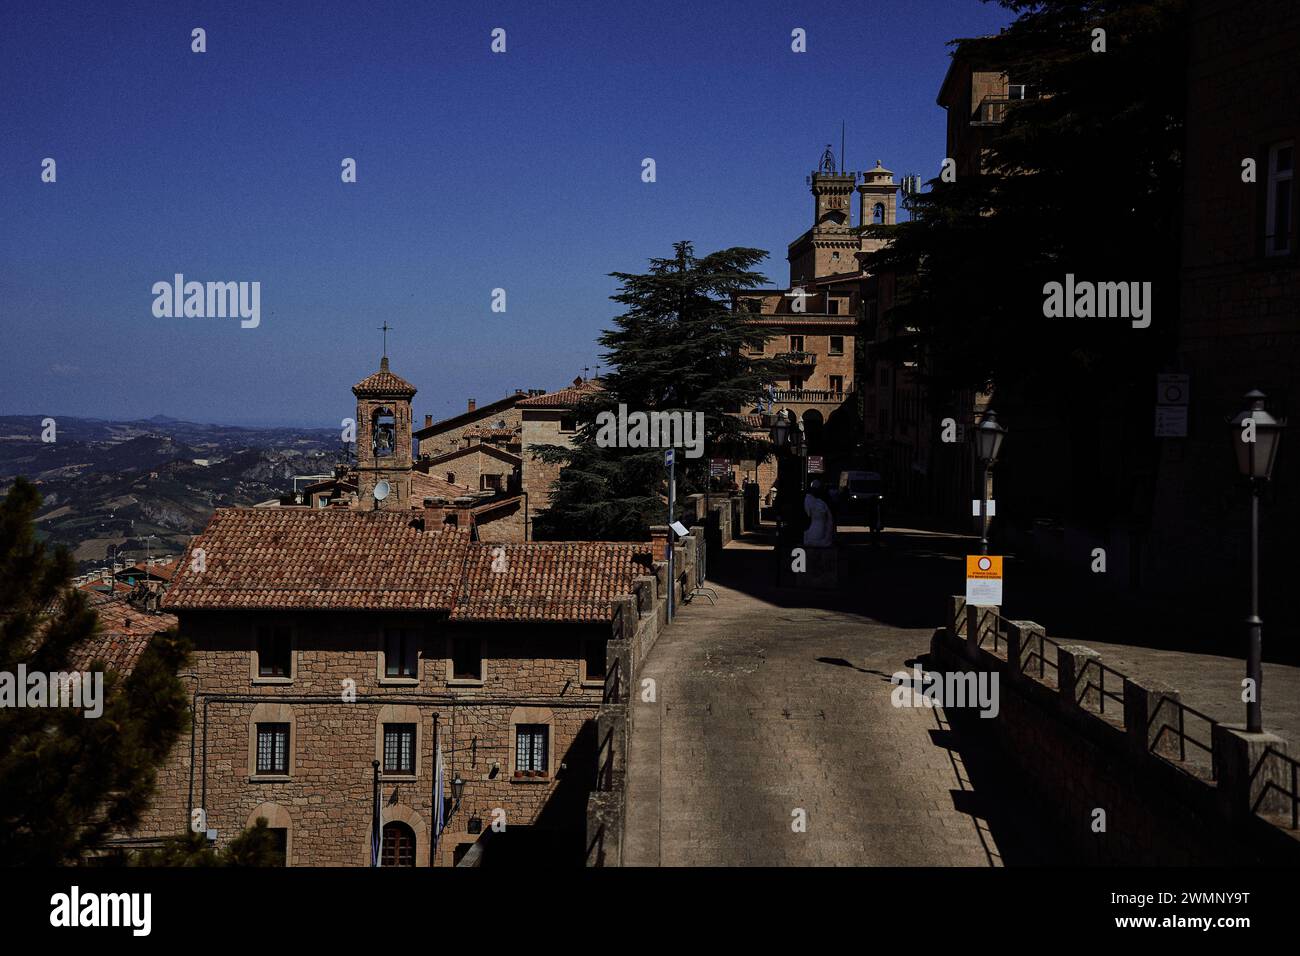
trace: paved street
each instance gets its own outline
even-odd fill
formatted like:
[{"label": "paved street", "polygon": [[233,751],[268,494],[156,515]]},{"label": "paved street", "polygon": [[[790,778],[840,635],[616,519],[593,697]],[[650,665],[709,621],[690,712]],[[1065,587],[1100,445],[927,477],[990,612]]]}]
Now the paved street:
[{"label": "paved street", "polygon": [[[907,621],[903,609],[937,597],[926,590],[935,576],[913,574],[913,560],[934,559],[927,536],[917,535],[915,559],[847,549],[848,580],[866,583],[851,593],[775,590],[772,584],[771,551],[756,544],[734,543],[713,565],[718,604],[697,598],[662,636],[644,671],[657,682],[658,703],[638,703],[630,759],[628,832],[624,863],[631,865],[943,865],[986,866],[1038,861],[1043,845],[1028,808],[1019,806],[990,750],[951,731],[940,710],[891,706],[889,676],[926,651],[933,628]],[[938,620],[942,605],[934,602],[922,617]],[[799,809],[806,813],[806,832],[795,832]]]}]

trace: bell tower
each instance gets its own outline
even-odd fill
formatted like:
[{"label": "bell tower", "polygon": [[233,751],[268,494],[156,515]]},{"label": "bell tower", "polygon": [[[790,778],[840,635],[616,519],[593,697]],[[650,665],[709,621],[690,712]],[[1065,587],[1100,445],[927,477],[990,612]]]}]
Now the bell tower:
[{"label": "bell tower", "polygon": [[[896,225],[896,202],[898,186],[895,182],[891,171],[883,167],[878,159],[874,168],[863,174],[863,182],[856,187],[860,197],[860,225],[864,227],[874,225]],[[877,238],[863,238],[862,252],[873,252],[885,244],[885,240]]]},{"label": "bell tower", "polygon": [[383,355],[379,370],[356,384],[352,389],[356,397],[358,510],[408,510],[411,506],[412,442],[411,400],[418,389],[390,371],[388,357]]}]

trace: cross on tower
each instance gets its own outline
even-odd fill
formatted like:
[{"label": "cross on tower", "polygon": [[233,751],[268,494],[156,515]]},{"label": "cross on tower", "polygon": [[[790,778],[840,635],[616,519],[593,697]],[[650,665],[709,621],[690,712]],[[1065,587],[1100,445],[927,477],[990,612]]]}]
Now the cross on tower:
[{"label": "cross on tower", "polygon": [[386,320],[380,328],[383,333],[383,356],[387,358],[387,332],[393,330],[393,328],[387,325]]}]

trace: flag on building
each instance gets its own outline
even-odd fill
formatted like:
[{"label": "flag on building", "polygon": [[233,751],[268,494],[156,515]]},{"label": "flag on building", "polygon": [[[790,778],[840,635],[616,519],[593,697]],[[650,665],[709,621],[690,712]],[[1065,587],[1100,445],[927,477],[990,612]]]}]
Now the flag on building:
[{"label": "flag on building", "polygon": [[372,867],[378,867],[382,865],[382,814],[380,797],[379,771],[377,761],[374,765],[373,788],[372,825]]},{"label": "flag on building", "polygon": [[435,740],[434,819],[432,847],[434,862],[436,862],[438,845],[445,823],[444,774],[443,756],[441,748],[440,735],[435,728]]}]

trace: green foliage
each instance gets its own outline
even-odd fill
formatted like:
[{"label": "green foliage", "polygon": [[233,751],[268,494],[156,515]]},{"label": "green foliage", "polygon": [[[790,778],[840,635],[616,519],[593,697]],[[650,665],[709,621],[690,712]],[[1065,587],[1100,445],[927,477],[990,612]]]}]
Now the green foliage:
[{"label": "green foliage", "polygon": [[[1121,388],[1167,346],[1177,306],[1187,36],[1184,0],[1002,0],[1021,16],[998,36],[957,41],[962,54],[977,63],[1001,70],[1039,96],[1009,107],[1007,118],[989,142],[986,175],[961,175],[956,182],[932,181],[931,191],[916,199],[913,219],[894,228],[891,245],[869,258],[868,270],[916,275],[914,293],[887,317],[895,329],[916,328],[932,382],[937,389],[1019,384],[1053,394],[1084,386]],[[1153,281],[1153,328],[1136,333],[1124,321],[1048,320],[1042,315],[1043,285],[1067,274],[1093,281]],[[1106,53],[1091,51],[1093,29],[1106,30]]]},{"label": "green foliage", "polygon": [[690,242],[677,242],[673,258],[653,259],[646,274],[614,273],[622,288],[612,298],[626,309],[600,337],[604,358],[614,369],[602,379],[603,390],[587,396],[577,408],[578,426],[573,448],[535,445],[524,451],[566,466],[553,490],[549,509],[539,516],[533,529],[537,538],[644,540],[649,525],[664,522],[666,488],[662,449],[599,448],[596,444],[596,416],[625,404],[629,411],[677,411],[705,414],[705,456],[692,460],[677,452],[678,495],[683,496],[704,487],[709,456],[763,458],[767,443],[746,437],[741,420],[727,412],[750,412],[781,369],[773,359],[752,359],[745,353],[773,335],[771,330],[748,322],[730,308],[733,293],[762,286],[767,278],[751,269],[768,255],[762,250],[734,247],[696,258]]},{"label": "green foliage", "polygon": [[[0,863],[11,865],[55,865],[79,862],[109,834],[136,824],[154,788],[156,770],[184,729],[190,713],[185,690],[176,673],[188,661],[189,645],[173,632],[155,637],[129,676],[105,674],[103,714],[91,720],[72,708],[0,708]],[[94,635],[98,621],[84,594],[68,588],[73,565],[65,549],[49,553],[33,532],[41,497],[30,483],[19,478],[0,504],[0,632],[0,670],[15,674],[21,662],[29,672],[67,672],[70,650]]]},{"label": "green foliage", "polygon": [[285,864],[274,834],[268,828],[266,819],[259,817],[253,826],[245,830],[220,851],[214,850],[208,843],[204,834],[191,832],[168,841],[162,847],[140,851],[130,859],[131,865],[142,867],[271,867]]}]

